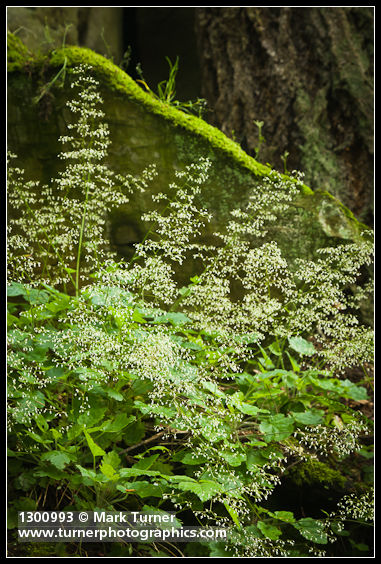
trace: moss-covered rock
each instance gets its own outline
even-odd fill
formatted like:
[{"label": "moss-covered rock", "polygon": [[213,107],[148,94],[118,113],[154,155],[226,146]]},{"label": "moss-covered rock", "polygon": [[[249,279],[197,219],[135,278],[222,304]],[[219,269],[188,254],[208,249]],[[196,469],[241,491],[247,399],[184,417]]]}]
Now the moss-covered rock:
[{"label": "moss-covered rock", "polygon": [[8,32],[7,37],[7,66],[8,72],[12,72],[26,68],[31,55],[28,49],[18,37],[12,33]]},{"label": "moss-covered rock", "polygon": [[[46,182],[55,175],[60,164],[56,156],[61,149],[57,139],[65,132],[68,116],[65,104],[70,95],[66,70],[83,62],[89,64],[101,85],[105,111],[110,128],[112,142],[108,159],[109,166],[117,172],[139,174],[148,164],[155,163],[159,171],[158,179],[152,187],[153,191],[165,191],[176,170],[196,160],[201,156],[208,157],[212,160],[212,172],[201,197],[215,217],[209,229],[221,228],[232,208],[244,204],[252,188],[270,173],[270,168],[257,162],[241,149],[239,145],[201,119],[178,110],[160,101],[141,89],[139,85],[120,68],[107,59],[89,49],[72,46],[55,50],[45,55],[34,56],[14,35],[9,34],[8,95],[8,147],[19,156],[23,167],[30,178]],[[361,236],[366,228],[336,199],[325,191],[315,191],[304,185],[288,215],[272,229],[270,234],[290,256],[310,255],[317,246],[340,239],[353,240]],[[114,214],[111,230],[114,242],[122,255],[126,254],[134,241],[140,239],[142,232],[140,215],[152,205],[150,192],[131,199],[130,206]]]}]

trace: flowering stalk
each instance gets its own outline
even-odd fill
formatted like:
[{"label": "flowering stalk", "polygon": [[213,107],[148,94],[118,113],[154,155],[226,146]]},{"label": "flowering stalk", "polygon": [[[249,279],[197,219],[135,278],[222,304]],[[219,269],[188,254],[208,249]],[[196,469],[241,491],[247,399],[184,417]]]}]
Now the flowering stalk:
[{"label": "flowering stalk", "polygon": [[77,257],[76,269],[75,288],[76,295],[78,298],[79,290],[79,281],[80,265],[82,246],[86,216],[88,199],[89,195],[89,190],[90,186],[89,181],[89,174],[86,183],[86,188],[85,199],[81,223],[80,233],[78,246]]},{"label": "flowering stalk", "polygon": [[[66,165],[63,171],[47,185],[41,187],[35,182],[25,182],[21,170],[9,168],[9,202],[19,216],[13,217],[9,222],[9,232],[15,231],[8,240],[10,279],[17,279],[22,268],[31,284],[37,284],[41,281],[52,285],[65,287],[69,283],[73,286],[75,295],[79,296],[80,283],[107,258],[116,256],[110,251],[109,241],[105,238],[107,214],[114,207],[129,203],[128,194],[135,190],[143,191],[155,172],[151,169],[144,171],[140,179],[127,175],[116,175],[102,163],[110,144],[108,126],[100,121],[105,115],[99,108],[103,101],[97,90],[99,84],[91,75],[91,69],[84,65],[70,70],[74,79],[70,87],[76,88],[78,94],[67,104],[76,120],[68,125],[71,135],[62,136],[60,140],[66,148],[58,157],[64,160]],[[24,211],[33,216],[33,221],[26,222]],[[47,248],[41,248],[41,241],[48,241]],[[29,251],[25,256],[20,255],[20,249]]]}]

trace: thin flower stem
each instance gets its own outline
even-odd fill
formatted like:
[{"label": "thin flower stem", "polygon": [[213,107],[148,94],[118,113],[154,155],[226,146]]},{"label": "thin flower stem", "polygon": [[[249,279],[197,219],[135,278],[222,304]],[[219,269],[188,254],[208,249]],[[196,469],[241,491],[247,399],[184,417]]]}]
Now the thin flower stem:
[{"label": "thin flower stem", "polygon": [[87,212],[87,207],[89,194],[90,184],[90,173],[88,172],[86,183],[86,189],[84,206],[81,223],[80,233],[78,246],[76,268],[75,282],[75,286],[76,298],[79,294],[79,284],[80,266],[80,262],[84,232],[86,218]]}]

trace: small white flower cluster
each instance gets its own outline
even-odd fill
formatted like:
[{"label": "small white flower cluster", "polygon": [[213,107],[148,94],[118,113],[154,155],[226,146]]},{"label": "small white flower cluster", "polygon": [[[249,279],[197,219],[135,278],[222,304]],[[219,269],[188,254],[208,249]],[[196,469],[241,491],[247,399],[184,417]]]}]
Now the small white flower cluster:
[{"label": "small white flower cluster", "polygon": [[359,441],[360,436],[369,434],[369,429],[367,425],[360,421],[352,420],[345,424],[330,427],[321,425],[317,425],[313,427],[305,427],[303,430],[299,429],[294,432],[294,436],[298,438],[301,444],[314,451],[318,454],[324,456],[335,453],[341,458],[346,456],[360,448]]},{"label": "small white flower cluster", "polygon": [[353,493],[342,498],[337,506],[337,511],[330,514],[330,519],[338,519],[342,521],[349,519],[368,521],[373,522],[374,520],[374,489],[372,488],[365,493],[360,495]]},{"label": "small white flower cluster", "polygon": [[135,254],[129,265],[129,272],[125,280],[129,285],[130,289],[148,301],[150,305],[171,304],[178,290],[174,281],[175,273],[173,269],[173,262],[181,265],[198,246],[194,244],[205,225],[211,218],[210,213],[196,206],[195,199],[200,192],[200,185],[206,181],[211,162],[207,159],[201,158],[199,162],[188,166],[182,171],[175,171],[176,177],[180,180],[179,184],[173,183],[169,185],[169,195],[161,193],[152,196],[155,202],[164,201],[165,205],[161,211],[155,210],[142,215],[142,220],[152,225],[142,242],[135,245]]},{"label": "small white flower cluster", "polygon": [[[31,217],[28,222],[28,211],[36,205],[37,198],[35,192],[38,183],[24,180],[24,170],[10,165],[11,161],[17,157],[12,153],[8,153],[7,185],[13,189],[8,190],[8,199],[9,207],[14,209],[14,213],[13,217],[9,217],[7,225],[7,258],[8,280],[24,280],[31,281],[35,278],[34,273],[41,267],[41,263],[34,254],[31,247],[30,238],[25,236],[25,227],[32,227],[32,222]],[[43,250],[43,243],[40,241],[40,249]]]},{"label": "small white flower cluster", "polygon": [[279,539],[259,538],[258,533],[249,531],[251,530],[242,529],[241,531],[235,530],[229,535],[229,539],[226,545],[226,550],[232,550],[235,556],[243,558],[256,558],[260,557],[264,558],[277,557],[289,557],[292,550],[295,544],[295,540],[289,539],[285,540]]},{"label": "small white flower cluster", "polygon": [[[348,295],[348,289],[354,286],[362,268],[371,263],[373,251],[372,239],[366,236],[359,242],[320,249],[317,259],[296,259],[292,267],[283,255],[276,241],[271,241],[260,244],[260,239],[266,235],[266,228],[288,209],[301,184],[301,177],[295,173],[295,179],[285,179],[274,171],[260,186],[256,186],[244,210],[234,210],[225,232],[214,234],[221,239],[222,245],[200,246],[194,252],[194,257],[202,261],[204,269],[198,276],[198,281],[187,289],[180,298],[182,310],[187,311],[199,328],[224,334],[227,342],[233,340],[236,334],[255,332],[259,341],[269,334],[277,337],[286,338],[293,335],[313,334],[319,344],[319,356],[332,368],[339,371],[346,367],[372,360],[372,330],[359,325],[358,318],[348,310],[356,306],[364,293],[359,292],[357,300]],[[165,225],[166,238],[175,241],[177,236],[177,228],[171,239],[168,232],[176,222],[172,221]],[[242,288],[242,297],[232,295],[232,285]],[[196,223],[195,232],[200,227]],[[155,243],[157,249],[161,244]]]},{"label": "small white flower cluster", "polygon": [[76,91],[76,98],[66,103],[75,120],[67,126],[72,134],[59,137],[66,149],[58,155],[65,163],[64,170],[46,186],[40,186],[38,182],[26,182],[22,170],[8,166],[8,191],[11,213],[9,221],[8,252],[8,279],[35,283],[43,281],[53,286],[72,284],[77,292],[81,281],[86,280],[87,276],[99,267],[106,257],[114,256],[110,249],[107,220],[108,214],[114,207],[128,203],[131,190],[144,190],[156,173],[152,165],[138,178],[116,175],[103,163],[110,143],[108,126],[100,121],[105,115],[99,107],[103,102],[98,90],[99,84],[91,75],[91,67],[82,64],[70,71],[75,78],[71,85]]}]

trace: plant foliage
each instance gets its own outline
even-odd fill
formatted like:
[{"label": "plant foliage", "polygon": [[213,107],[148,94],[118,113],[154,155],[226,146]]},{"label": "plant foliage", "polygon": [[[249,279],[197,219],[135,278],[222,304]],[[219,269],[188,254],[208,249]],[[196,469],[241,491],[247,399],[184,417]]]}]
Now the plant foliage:
[{"label": "plant foliage", "polygon": [[[38,509],[127,511],[151,508],[174,511],[184,524],[219,525],[232,530],[229,543],[191,543],[184,548],[187,555],[251,557],[330,556],[343,544],[346,554],[370,550],[362,538],[372,521],[372,494],[369,468],[372,421],[360,407],[369,404],[372,330],[359,322],[356,312],[366,293],[358,282],[363,266],[371,264],[372,246],[367,240],[320,249],[317,260],[298,260],[291,268],[275,241],[260,242],[267,229],[291,204],[302,178],[299,174],[287,179],[273,171],[253,193],[244,209],[234,210],[224,232],[215,234],[216,245],[199,244],[198,239],[211,215],[197,203],[211,163],[203,158],[179,172],[166,194],[155,195],[156,210],[143,216],[152,225],[129,263],[118,261],[107,250],[107,211],[127,200],[129,190],[144,190],[155,172],[148,168],[140,179],[116,177],[103,163],[108,147],[108,127],[99,124],[101,99],[89,68],[79,68],[73,76],[79,94],[69,103],[74,118],[62,157],[66,165],[61,175],[45,188],[24,180],[22,170],[9,166],[9,200],[16,212],[10,221],[9,250],[8,320],[9,526],[15,529],[17,510]],[[282,484],[291,484],[297,476],[299,488],[315,482],[326,493],[327,484],[337,483],[341,499],[335,508],[322,496],[319,509],[306,516],[282,500]],[[110,546],[108,555],[135,556],[173,555],[171,546]],[[186,261],[196,258],[200,267],[186,286],[179,287],[175,273]],[[354,382],[347,370],[362,367],[365,374]],[[67,555],[82,555],[82,546],[66,546]],[[238,296],[231,291],[233,283],[241,288]]]}]

